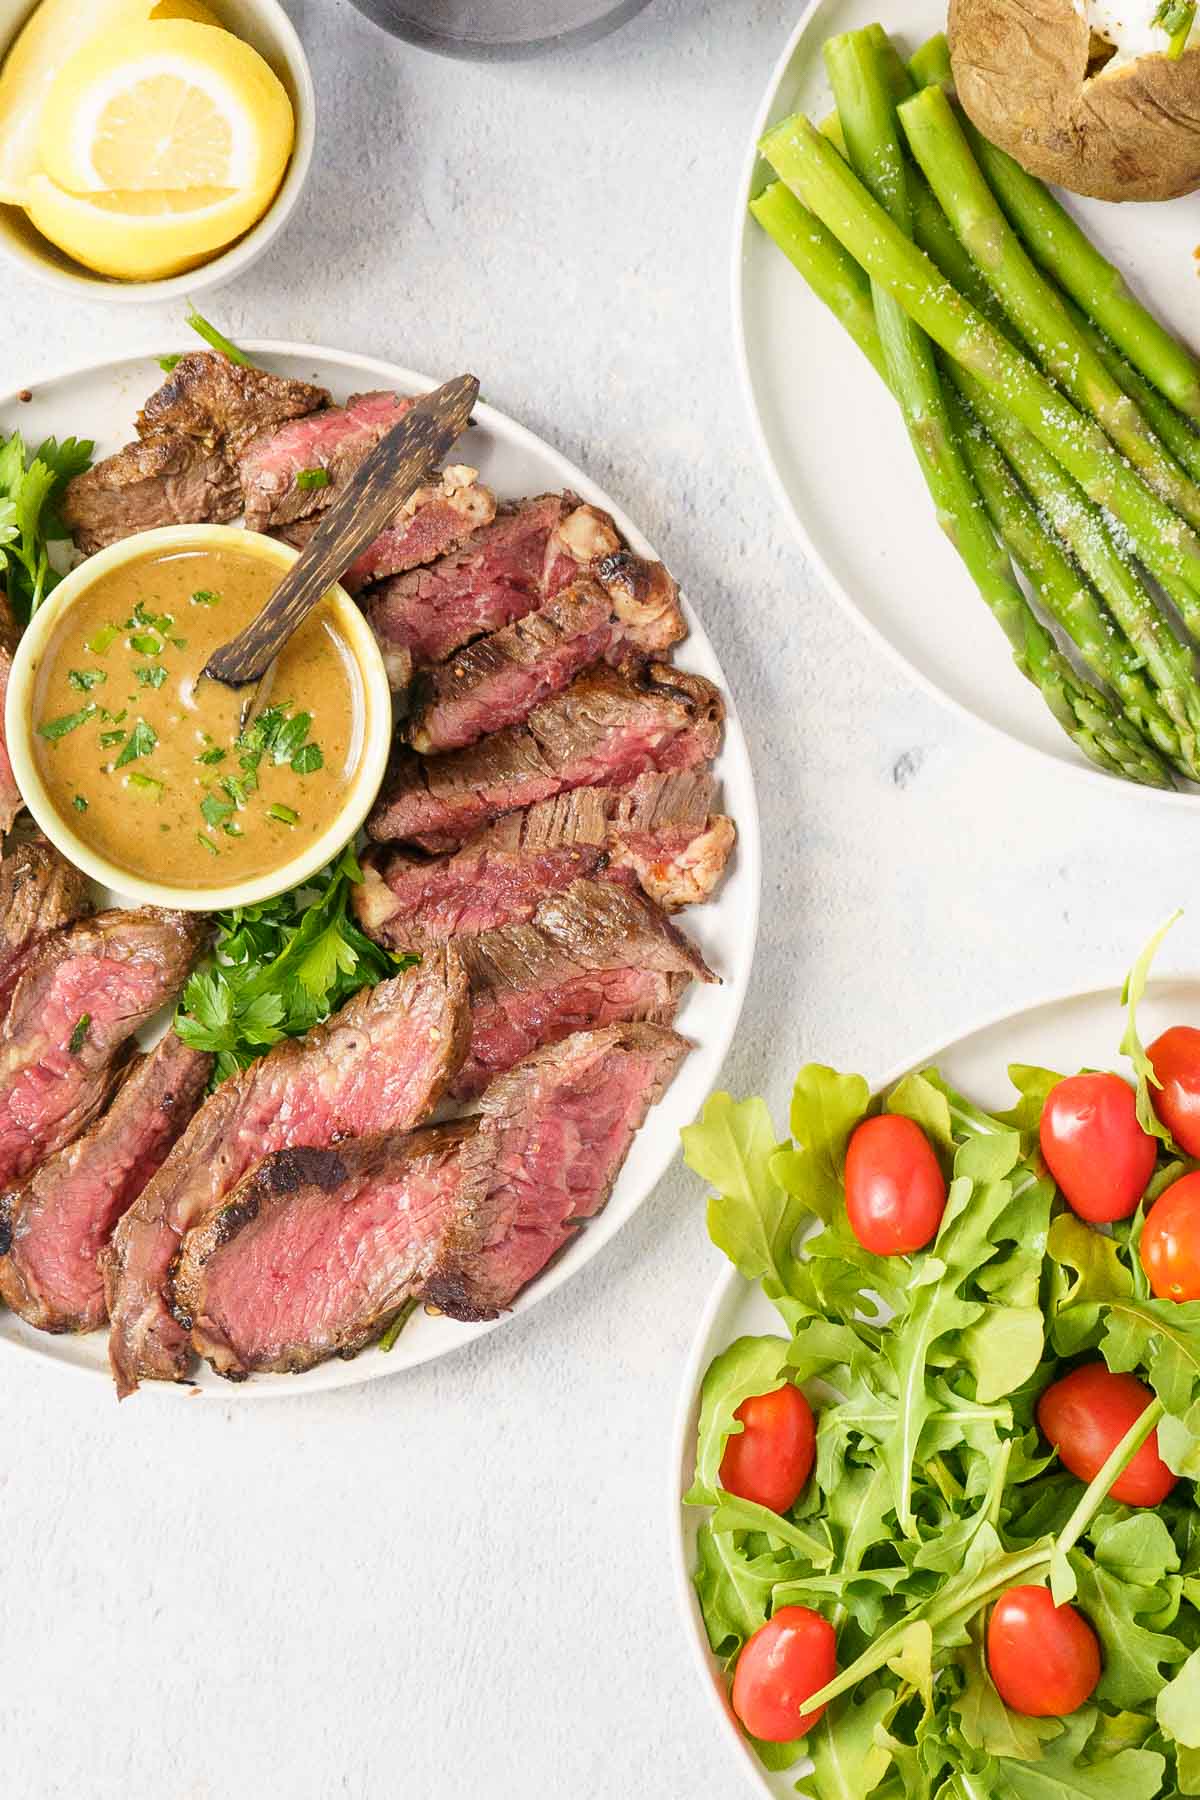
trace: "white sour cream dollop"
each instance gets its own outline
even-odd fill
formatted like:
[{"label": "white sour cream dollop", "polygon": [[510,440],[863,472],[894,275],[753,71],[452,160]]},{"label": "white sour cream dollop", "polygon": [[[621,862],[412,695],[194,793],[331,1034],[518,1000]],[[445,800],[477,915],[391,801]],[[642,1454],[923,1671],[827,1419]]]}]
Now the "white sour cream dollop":
[{"label": "white sour cream dollop", "polygon": [[[1164,54],[1170,45],[1170,34],[1162,27],[1152,23],[1162,0],[1073,0],[1077,13],[1087,19],[1092,31],[1115,47],[1116,54],[1106,66],[1109,71],[1147,54]],[[1190,46],[1200,41],[1200,14],[1187,39]]]}]

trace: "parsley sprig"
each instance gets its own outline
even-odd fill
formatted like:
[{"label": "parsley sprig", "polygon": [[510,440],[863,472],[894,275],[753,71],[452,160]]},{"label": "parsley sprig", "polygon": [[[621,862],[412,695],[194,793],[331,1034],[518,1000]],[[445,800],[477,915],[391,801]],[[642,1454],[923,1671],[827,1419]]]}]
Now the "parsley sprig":
[{"label": "parsley sprig", "polygon": [[90,466],[94,446],[91,441],[46,439],[31,456],[19,431],[0,443],[0,578],[14,612],[21,623],[26,623],[61,578],[50,564],[49,545],[70,536],[59,510],[67,483]]},{"label": "parsley sprig", "polygon": [[359,929],[350,912],[351,893],[363,876],[351,845],[305,886],[268,902],[217,914],[217,939],[210,959],[186,984],[174,1027],[188,1046],[216,1053],[215,1085],[250,1065],[283,1038],[299,1036],[331,1015],[363,987],[376,984],[417,961],[414,956],[397,957],[378,946]]}]

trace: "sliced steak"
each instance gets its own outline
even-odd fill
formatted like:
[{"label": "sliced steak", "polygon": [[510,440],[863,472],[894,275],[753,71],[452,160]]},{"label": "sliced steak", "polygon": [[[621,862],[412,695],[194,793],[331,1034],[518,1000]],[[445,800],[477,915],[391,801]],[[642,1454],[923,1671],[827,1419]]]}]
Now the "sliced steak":
[{"label": "sliced steak", "polygon": [[672,1023],[684,991],[691,979],[717,980],[696,949],[649,900],[621,886],[584,880],[542,902],[529,924],[504,926],[459,944],[470,977],[472,1028],[470,1052],[451,1090],[461,1100],[480,1093],[490,1080],[533,1051],[579,1031],[619,1022]]},{"label": "sliced steak", "polygon": [[224,1083],[200,1110],[162,1168],[121,1221],[105,1259],[106,1290],[111,1321],[110,1359],[121,1396],[133,1392],[141,1378],[183,1380],[189,1357],[188,1337],[171,1313],[164,1293],[181,1238],[227,1196],[248,1171],[273,1152],[287,1148],[324,1148],[342,1137],[408,1130],[437,1102],[461,1064],[469,1030],[466,977],[453,946],[426,957],[419,966],[356,996],[341,1012],[300,1039],[285,1041],[249,1069]]},{"label": "sliced steak", "polygon": [[17,977],[0,1037],[0,1182],[7,1188],[85,1129],[108,1098],[122,1053],[139,1027],[178,995],[202,940],[205,928],[198,916],[147,908],[131,911],[110,911],[43,937],[34,946]]},{"label": "sliced steak", "polygon": [[538,610],[459,651],[446,662],[428,670],[420,678],[406,734],[411,745],[424,755],[464,747],[489,734],[524,721],[536,706],[567,687],[576,675],[601,657],[614,660],[631,653],[650,655],[663,653],[686,633],[671,580],[666,576],[669,594],[648,578],[639,597],[632,583],[615,582],[611,591],[593,577],[585,574]]},{"label": "sliced steak", "polygon": [[443,470],[437,482],[418,489],[396,519],[351,566],[342,581],[349,591],[356,594],[374,583],[433,562],[459,548],[496,518],[497,502],[493,491],[478,481],[478,472],[464,465],[452,465]]},{"label": "sliced steak", "polygon": [[[344,408],[331,408],[285,424],[278,431],[260,436],[239,458],[247,528],[262,532],[319,515],[327,508],[339,488],[386,433],[411,409],[416,400],[385,391],[353,396]],[[328,478],[324,486],[301,486],[296,479],[305,471],[323,470]]]},{"label": "sliced steak", "polygon": [[426,1301],[454,1318],[469,1321],[495,1318],[606,1202],[635,1135],[651,1106],[660,1099],[690,1047],[675,1032],[645,1024],[621,1024],[574,1035],[529,1057],[493,1082],[483,1096],[477,1130],[462,1149],[462,1179],[467,1186],[480,1179],[487,1190],[480,1210],[489,1220],[489,1238],[480,1250],[436,1271],[426,1285]]},{"label": "sliced steak", "polygon": [[383,584],[371,600],[367,616],[383,648],[406,650],[418,665],[439,662],[477,637],[505,626],[547,601],[578,576],[580,569],[620,550],[620,542],[610,519],[569,494],[540,496],[500,509],[493,523],[476,533],[461,551]]},{"label": "sliced steak", "polygon": [[0,590],[0,834],[7,834],[24,804],[14,776],[6,742],[5,709],[9,676],[20,636],[20,629],[5,595]]},{"label": "sliced steak", "polygon": [[39,837],[11,846],[0,862],[0,1020],[4,1016],[19,974],[35,946],[44,936],[85,916],[90,910],[87,878],[63,857],[46,839]]},{"label": "sliced steak", "polygon": [[116,1224],[155,1173],[198,1106],[212,1067],[212,1058],[189,1048],[170,1030],[154,1050],[133,1062],[108,1111],[86,1133],[45,1161],[25,1184],[0,1196],[0,1297],[29,1323],[49,1332],[85,1332],[98,1329],[106,1319],[103,1281],[98,1259]]},{"label": "sliced steak", "polygon": [[64,498],[63,516],[77,547],[87,555],[142,531],[175,524],[230,521],[242,508],[241,488],[236,471],[220,448],[207,448],[202,440],[164,432],[130,444],[69,482]]},{"label": "sliced steak", "polygon": [[465,1183],[461,1171],[461,1147],[476,1131],[473,1120],[409,1133],[350,1140],[330,1149],[285,1149],[266,1159],[184,1240],[173,1282],[176,1315],[190,1328],[192,1345],[221,1375],[237,1380],[256,1370],[298,1374],[333,1356],[351,1357],[386,1330],[404,1305],[445,1270],[477,1253],[483,1241],[482,1174]]},{"label": "sliced steak", "polygon": [[165,434],[195,439],[209,449],[222,448],[231,461],[258,435],[278,430],[286,421],[303,417],[329,404],[330,396],[326,388],[280,376],[259,368],[238,365],[214,351],[196,351],[182,356],[161,386],[148,399],[137,420],[139,437],[152,438]]},{"label": "sliced steak", "polygon": [[645,774],[628,789],[579,788],[482,827],[457,851],[437,858],[404,852],[369,852],[363,863],[364,881],[354,891],[354,907],[364,931],[392,949],[410,949],[530,919],[542,899],[584,876],[637,883],[668,912],[706,899],[722,873],[735,835],[732,821],[710,811],[715,784],[709,771],[704,770],[665,775]]},{"label": "sliced steak", "polygon": [[625,786],[644,773],[692,769],[712,760],[719,746],[724,709],[718,691],[703,678],[656,663],[638,678],[603,665],[579,675],[566,691],[534,708],[524,725],[510,727],[470,747],[427,760],[409,751],[398,753],[367,828],[375,840],[412,839],[431,851],[454,847],[487,820],[582,786]]}]

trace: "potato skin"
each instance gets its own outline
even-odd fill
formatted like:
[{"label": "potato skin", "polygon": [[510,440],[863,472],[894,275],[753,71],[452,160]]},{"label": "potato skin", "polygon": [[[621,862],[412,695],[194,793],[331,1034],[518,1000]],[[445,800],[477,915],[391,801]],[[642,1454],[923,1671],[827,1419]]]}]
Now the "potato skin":
[{"label": "potato skin", "polygon": [[949,36],[956,91],[967,113],[983,134],[1017,159],[1031,173],[1078,193],[1113,201],[1168,200],[1200,189],[1200,49],[1192,48],[1175,62],[1162,55],[1145,56],[1111,74],[1087,75],[1091,38],[1088,25],[1071,0],[950,0]]}]

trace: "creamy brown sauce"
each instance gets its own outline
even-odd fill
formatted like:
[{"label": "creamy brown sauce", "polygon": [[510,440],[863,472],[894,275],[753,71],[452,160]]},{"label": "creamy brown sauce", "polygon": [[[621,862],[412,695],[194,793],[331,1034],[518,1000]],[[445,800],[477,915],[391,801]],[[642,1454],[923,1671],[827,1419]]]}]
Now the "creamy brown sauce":
[{"label": "creamy brown sauce", "polygon": [[211,653],[238,633],[260,611],[279,580],[279,568],[248,552],[205,550],[166,554],[151,552],[100,578],[67,610],[36,673],[33,692],[34,754],[53,805],[72,830],[112,863],[136,875],[180,887],[222,887],[281,868],[331,825],[362,757],[365,709],[362,674],[330,604],[317,606],[281,654],[265,698],[266,710],[244,736],[238,735],[242,696],[200,674]]}]

